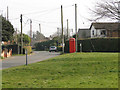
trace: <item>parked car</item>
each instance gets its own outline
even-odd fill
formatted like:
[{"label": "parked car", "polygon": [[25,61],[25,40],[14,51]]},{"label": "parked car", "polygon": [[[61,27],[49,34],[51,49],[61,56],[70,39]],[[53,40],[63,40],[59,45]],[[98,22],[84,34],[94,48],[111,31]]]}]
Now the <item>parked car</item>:
[{"label": "parked car", "polygon": [[51,46],[50,45],[49,52],[54,51],[56,52],[57,51],[57,47],[55,46]]}]

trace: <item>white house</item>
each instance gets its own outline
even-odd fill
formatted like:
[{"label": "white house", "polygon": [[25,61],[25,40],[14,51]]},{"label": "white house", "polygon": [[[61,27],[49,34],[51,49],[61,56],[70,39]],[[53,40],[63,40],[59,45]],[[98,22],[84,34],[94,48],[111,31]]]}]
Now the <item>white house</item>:
[{"label": "white house", "polygon": [[100,37],[120,37],[118,33],[120,33],[120,29],[118,28],[120,24],[120,23],[116,22],[110,23],[112,22],[94,22],[96,23],[92,23],[90,27],[91,38]]}]

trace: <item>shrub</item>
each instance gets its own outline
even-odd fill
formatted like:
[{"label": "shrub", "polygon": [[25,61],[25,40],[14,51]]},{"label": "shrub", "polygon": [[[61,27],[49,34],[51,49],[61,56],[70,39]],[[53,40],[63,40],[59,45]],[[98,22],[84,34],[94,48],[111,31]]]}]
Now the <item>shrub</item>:
[{"label": "shrub", "polygon": [[35,49],[36,51],[40,51],[49,50],[49,47],[52,46],[56,46],[57,44],[57,40],[48,40],[50,41],[40,42],[35,44]]},{"label": "shrub", "polygon": [[57,51],[62,51],[62,46],[58,46],[57,49]]},{"label": "shrub", "polygon": [[[76,41],[78,42],[77,48],[78,46],[78,50],[77,50],[79,53],[80,49],[80,42],[82,45],[82,51],[85,52],[92,52],[90,51],[97,52],[119,52],[120,51],[119,47],[118,47],[120,43],[118,42],[120,39],[120,38],[91,38],[93,39],[88,39],[80,40]],[[65,52],[68,53],[69,51],[69,41],[67,41],[65,47]]]},{"label": "shrub", "polygon": [[14,45],[2,45],[2,49],[7,48],[8,50],[12,49],[12,53],[15,54],[19,53],[18,52],[18,45],[16,44]]},{"label": "shrub", "polygon": [[27,53],[29,54],[32,53],[32,47],[30,46],[24,46],[24,49],[27,49]]},{"label": "shrub", "polygon": [[[18,50],[20,55],[21,53],[21,46],[19,46],[16,44],[14,45],[2,45],[2,50],[5,48],[9,50],[12,49],[12,54],[18,54]],[[25,49],[23,47],[23,54],[25,54]]]}]

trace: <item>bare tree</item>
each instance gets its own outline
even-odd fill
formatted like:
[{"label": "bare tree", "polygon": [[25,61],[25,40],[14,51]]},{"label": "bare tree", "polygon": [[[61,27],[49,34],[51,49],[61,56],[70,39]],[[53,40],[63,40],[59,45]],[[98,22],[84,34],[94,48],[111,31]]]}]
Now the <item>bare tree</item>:
[{"label": "bare tree", "polygon": [[94,14],[96,18],[93,20],[95,21],[100,19],[107,18],[115,20],[119,20],[120,22],[120,9],[119,11],[120,7],[120,1],[116,0],[103,0],[102,2],[96,3],[95,9],[91,11],[94,13]]}]

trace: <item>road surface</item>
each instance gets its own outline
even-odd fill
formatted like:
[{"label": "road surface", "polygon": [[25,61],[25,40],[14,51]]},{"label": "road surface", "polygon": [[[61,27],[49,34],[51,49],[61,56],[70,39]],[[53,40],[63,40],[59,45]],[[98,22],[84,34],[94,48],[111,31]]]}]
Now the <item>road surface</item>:
[{"label": "road surface", "polygon": [[[56,56],[60,55],[60,53],[56,52],[40,51],[35,51],[32,55],[28,55],[28,64],[37,62],[45,60]],[[17,66],[21,65],[25,65],[26,61],[26,56],[13,56],[8,58],[7,58],[1,61],[0,62],[1,64],[2,62],[2,67],[0,67],[0,69],[3,69]]]}]

